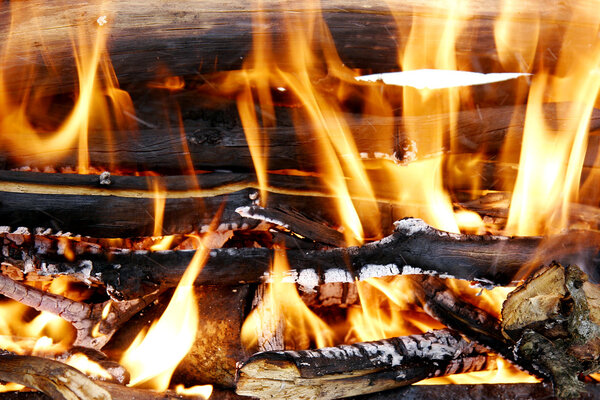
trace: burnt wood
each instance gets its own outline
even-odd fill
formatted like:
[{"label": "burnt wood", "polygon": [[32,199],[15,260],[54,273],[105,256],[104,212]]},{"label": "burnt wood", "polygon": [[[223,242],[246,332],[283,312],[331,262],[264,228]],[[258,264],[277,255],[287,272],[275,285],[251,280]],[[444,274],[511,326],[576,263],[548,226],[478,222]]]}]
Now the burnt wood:
[{"label": "burnt wood", "polygon": [[[450,127],[439,133],[445,138],[441,143],[432,128],[441,126],[450,119],[447,114],[391,118],[375,117],[357,118],[351,115],[345,115],[352,136],[360,153],[367,159],[386,157],[401,163],[411,162],[444,152],[453,154],[476,153],[495,155],[499,153],[510,131],[510,141],[520,142],[525,119],[526,105],[481,108],[461,111],[456,114],[456,130],[450,146]],[[92,131],[88,134],[89,164],[99,169],[133,171],[152,171],[166,175],[189,173],[184,156],[189,156],[194,169],[213,171],[221,169],[237,171],[254,171],[254,165],[242,127],[221,126],[205,126],[195,122],[187,122],[185,135],[181,135],[177,130],[160,128],[142,129],[138,132],[118,131],[112,133]],[[281,126],[265,128],[264,133],[268,140],[261,143],[260,154],[268,154],[267,167],[271,170],[297,169],[307,171],[323,170],[324,160],[314,155],[314,148],[318,145],[317,136],[310,133],[315,129],[308,124],[301,125],[295,127]],[[46,167],[77,166],[78,158],[78,144],[65,142],[64,147],[51,152],[28,145],[20,133],[3,132],[3,137],[18,136],[22,151],[8,148],[0,148],[0,164],[6,169],[28,166],[42,170]],[[546,123],[558,132],[571,121],[563,116],[569,103],[550,103],[544,105],[544,115]],[[589,150],[584,165],[593,166],[600,145],[598,136],[591,136],[588,144]],[[590,131],[600,130],[600,110],[594,109],[590,121]],[[418,127],[421,134],[408,140],[406,130],[406,124]],[[512,162],[518,162],[519,151],[516,147]],[[380,135],[390,129],[394,130],[394,135]]]},{"label": "burnt wood", "polygon": [[[572,231],[549,237],[512,237],[454,234],[437,230],[417,219],[406,219],[398,222],[394,233],[384,239],[358,247],[338,248],[327,250],[287,250],[287,256],[291,269],[289,277],[303,286],[333,282],[350,282],[375,277],[412,274],[430,274],[475,281],[483,285],[508,285],[525,277],[535,268],[559,259],[565,264],[573,264],[578,260],[590,276],[597,275],[598,264],[597,255],[600,248],[600,235],[593,231]],[[176,285],[194,255],[194,250],[166,251],[132,251],[128,250],[100,252],[96,249],[76,255],[75,260],[69,261],[56,247],[37,244],[35,240],[24,242],[18,245],[5,244],[1,259],[15,265],[33,265],[44,274],[74,273],[85,270],[90,279],[107,285],[110,294],[116,298],[136,297],[160,287]],[[200,284],[217,284],[221,285],[260,282],[268,275],[274,250],[263,248],[226,248],[210,250],[210,255],[196,282]]]},{"label": "burnt wood", "polygon": [[428,377],[486,369],[494,365],[494,356],[489,356],[475,345],[464,340],[459,334],[444,330],[438,330],[419,335],[392,338],[379,341],[359,343],[311,350],[289,351],[273,351],[257,353],[241,364],[238,371],[236,393],[261,398],[273,396],[280,398],[315,398],[330,399],[380,391],[410,384]]},{"label": "burnt wood", "polygon": [[[96,22],[99,17],[106,16],[106,25],[100,29],[109,29],[107,43],[112,63],[121,82],[147,81],[167,75],[187,75],[240,68],[252,48],[252,22],[258,10],[255,5],[226,2],[215,3],[208,1],[190,3],[183,1],[155,4],[142,1],[74,4],[50,3],[38,0],[20,5],[18,23],[11,25],[11,3],[4,4],[0,12],[0,33],[7,38],[11,28],[14,41],[2,66],[7,88],[16,90],[33,79],[36,85],[47,90],[70,90],[74,87],[75,65],[71,44],[72,36],[82,35],[88,43],[92,41],[98,27]],[[407,39],[413,23],[413,13],[439,27],[443,26],[448,9],[427,10],[431,2],[374,2],[367,7],[360,1],[327,0],[320,3],[330,35],[316,29],[310,42],[317,50],[329,44],[335,46],[343,63],[349,67],[381,72],[397,70],[397,50]],[[501,11],[500,3],[485,1],[469,7],[468,13],[454,18],[468,22],[456,41],[457,63],[460,69],[472,69],[486,72],[502,70],[495,47],[494,32],[494,19]],[[560,52],[560,35],[574,8],[583,8],[587,5],[567,6],[556,1],[550,3],[528,0],[513,22],[513,28],[518,30],[530,26],[540,19],[540,40],[545,44],[531,67],[535,73],[539,65],[553,67]],[[286,55],[288,47],[285,37],[285,20],[302,23],[317,11],[312,5],[304,3],[282,6],[276,1],[267,1],[262,3],[265,10],[264,27],[272,42],[274,56],[281,68],[289,67]],[[515,70],[528,68],[516,56],[512,63]],[[520,46],[523,39],[527,44],[531,37],[517,37],[514,46]],[[31,66],[33,78],[24,72]],[[581,51],[588,50],[583,42]]]}]

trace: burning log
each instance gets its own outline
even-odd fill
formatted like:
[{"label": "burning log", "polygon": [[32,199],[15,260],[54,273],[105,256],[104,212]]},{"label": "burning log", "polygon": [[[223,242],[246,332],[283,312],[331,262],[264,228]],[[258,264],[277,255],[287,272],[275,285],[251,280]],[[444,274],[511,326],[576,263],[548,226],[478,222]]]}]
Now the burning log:
[{"label": "burning log", "polygon": [[239,366],[236,393],[261,398],[286,398],[305,399],[316,398],[327,399],[340,398],[375,392],[407,385],[429,377],[486,369],[493,365],[493,357],[486,354],[477,346],[464,340],[456,333],[446,330],[440,330],[418,335],[394,338],[373,342],[358,343],[314,350],[292,351],[273,351],[257,353]]},{"label": "burning log", "polygon": [[38,390],[57,400],[69,400],[76,399],[85,400],[89,399],[106,400],[112,399],[111,393],[74,368],[60,362],[33,356],[20,356],[5,352],[0,352],[0,377],[2,381],[18,383]]},{"label": "burning log", "polygon": [[[477,282],[486,285],[507,285],[524,277],[529,269],[556,260],[566,263],[584,260],[592,277],[596,272],[595,256],[600,248],[600,236],[594,231],[571,231],[546,238],[538,237],[513,237],[455,234],[437,230],[417,219],[406,219],[398,222],[394,233],[384,239],[358,247],[339,248],[312,251],[291,249],[287,251],[291,270],[290,279],[309,289],[319,284],[335,282],[350,282],[375,277],[414,274],[436,274]],[[24,243],[23,251],[12,253],[10,258],[3,254],[3,260],[24,267],[26,263],[50,274],[56,274],[62,271],[81,272],[84,268],[89,279],[106,285],[114,298],[137,297],[161,287],[176,285],[195,253],[188,250],[152,252],[111,251],[77,254],[75,260],[70,261],[56,249],[40,248]],[[212,250],[206,264],[196,280],[196,284],[217,284],[222,285],[259,282],[268,275],[274,250],[263,248],[228,248]]]},{"label": "burning log", "polygon": [[502,313],[503,319],[502,326],[504,334],[515,343],[515,355],[528,361],[542,369],[549,371],[558,397],[563,398],[579,397],[585,390],[583,383],[578,379],[580,375],[587,375],[600,370],[600,302],[600,287],[587,281],[587,276],[576,266],[563,267],[556,263],[538,273],[510,294],[503,306]]},{"label": "burning log", "polygon": [[[196,121],[185,126],[186,135],[159,128],[142,130],[138,132],[118,131],[110,133],[100,132],[90,132],[88,142],[90,164],[102,168],[110,167],[117,170],[152,171],[167,175],[186,173],[182,156],[188,154],[194,169],[212,171],[222,169],[252,171],[254,166],[243,127],[216,126],[204,127]],[[448,115],[435,115],[389,118],[370,117],[358,119],[348,115],[349,128],[358,150],[367,159],[375,159],[383,157],[401,162],[409,162],[445,151],[430,134],[435,126],[448,119]],[[457,113],[453,153],[476,153],[498,154],[510,130],[511,140],[520,141],[525,119],[526,105],[517,105],[466,110]],[[308,124],[294,127],[265,128],[266,142],[258,144],[260,154],[269,154],[267,167],[271,170],[298,169],[309,171],[322,170],[324,160],[314,156],[312,150],[318,144],[316,136],[307,134],[315,129]],[[56,154],[27,144],[18,137],[26,154],[16,153],[14,149],[0,149],[0,164],[6,169],[28,166],[42,170],[50,165],[47,160],[60,159],[60,164],[54,166],[76,166],[78,162],[78,147],[76,143],[65,142],[65,148],[55,148]],[[557,116],[564,115],[569,103],[544,104],[544,120],[558,131],[572,121]],[[405,125],[418,126],[423,133],[411,142],[405,142]],[[589,131],[600,130],[600,110],[594,110],[590,120]],[[598,137],[591,136],[589,146],[592,150],[598,148]],[[375,133],[396,127],[394,137]],[[586,161],[585,165],[592,166],[594,159]],[[18,135],[4,132],[6,138]]]},{"label": "burning log", "polygon": [[502,335],[501,321],[487,312],[459,298],[444,284],[443,280],[433,276],[426,277],[414,277],[414,290],[424,310],[430,315],[448,327],[456,330],[471,340],[490,349],[524,370],[541,378],[549,378],[550,374],[548,370],[528,360],[516,357],[513,351],[513,343]]},{"label": "burning log", "polygon": [[[112,62],[120,82],[148,81],[165,74],[165,70],[174,75],[195,75],[206,72],[239,69],[252,47],[252,20],[258,10],[256,6],[203,2],[192,6],[184,2],[174,2],[159,6],[140,1],[71,5],[67,8],[36,0],[17,7],[11,3],[17,23],[11,24],[10,6],[6,4],[0,12],[2,36],[13,39],[10,57],[4,57],[4,83],[11,89],[21,88],[24,82],[31,82],[31,77],[23,73],[25,66],[38,66],[33,72],[34,84],[49,92],[74,87],[73,78],[76,74],[71,42],[73,30],[92,42],[96,31],[90,27],[110,28],[107,46],[110,50]],[[332,35],[321,32],[312,38],[318,48],[335,46],[343,63],[351,68],[370,69],[376,73],[397,70],[398,37],[404,37],[413,24],[413,13],[435,25],[444,24],[444,19],[427,12],[428,2],[408,3],[401,2],[372,4],[366,10],[360,1],[321,1],[324,19]],[[469,27],[457,37],[456,49],[457,63],[462,69],[485,66],[486,70],[502,70],[495,48],[494,31],[494,18],[500,14],[501,8],[497,2],[486,1],[468,9]],[[550,50],[541,52],[534,65],[555,66],[561,43],[553,39],[557,34],[557,21],[568,21],[571,7],[552,8],[533,1],[527,9],[530,13],[521,11],[519,20],[512,23],[519,28],[539,22],[540,35]],[[262,3],[265,10],[266,29],[272,42],[274,57],[279,60],[288,50],[285,32],[285,19],[314,17],[316,7],[302,3],[282,8],[278,2]],[[48,50],[42,55],[33,50],[41,43]],[[52,60],[48,67],[39,69],[40,60]],[[46,68],[55,72],[50,80],[44,72]]]},{"label": "burning log", "polygon": [[46,292],[13,280],[0,273],[0,294],[40,311],[46,311],[57,315],[71,323],[76,330],[77,336],[73,345],[86,347],[99,350],[109,341],[114,333],[133,316],[144,308],[158,297],[160,291],[146,295],[140,298],[121,302],[114,302],[110,300],[99,304],[89,304],[72,300],[62,296]]}]

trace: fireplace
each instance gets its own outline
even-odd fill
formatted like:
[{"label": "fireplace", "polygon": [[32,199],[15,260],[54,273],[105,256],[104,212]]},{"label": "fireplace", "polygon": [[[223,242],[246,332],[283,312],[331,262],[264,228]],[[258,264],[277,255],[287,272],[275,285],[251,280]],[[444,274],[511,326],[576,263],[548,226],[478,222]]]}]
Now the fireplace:
[{"label": "fireplace", "polygon": [[600,48],[598,6],[581,1],[570,4],[498,2],[282,2],[260,1],[246,5],[180,1],[152,4],[143,1],[72,3],[34,1],[3,4],[0,20],[5,39],[0,46],[0,262],[0,379],[11,396],[67,398],[332,398],[561,397],[594,396],[600,351],[598,154]]}]

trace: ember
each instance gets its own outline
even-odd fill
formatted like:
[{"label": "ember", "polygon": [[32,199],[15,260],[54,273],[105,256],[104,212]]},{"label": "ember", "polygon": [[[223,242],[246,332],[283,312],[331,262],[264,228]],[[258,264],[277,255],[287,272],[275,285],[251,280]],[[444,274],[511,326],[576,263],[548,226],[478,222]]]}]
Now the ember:
[{"label": "ember", "polygon": [[34,389],[56,398],[229,398],[234,395],[267,398],[342,398],[389,390],[390,400],[416,391],[421,399],[494,383],[495,397],[578,397],[599,391],[591,382],[600,367],[600,315],[598,151],[600,72],[600,5],[583,1],[553,6],[541,1],[438,1],[412,2],[258,1],[250,5],[127,2],[51,3],[36,0],[4,4],[0,12],[0,66],[0,379],[6,392]]}]

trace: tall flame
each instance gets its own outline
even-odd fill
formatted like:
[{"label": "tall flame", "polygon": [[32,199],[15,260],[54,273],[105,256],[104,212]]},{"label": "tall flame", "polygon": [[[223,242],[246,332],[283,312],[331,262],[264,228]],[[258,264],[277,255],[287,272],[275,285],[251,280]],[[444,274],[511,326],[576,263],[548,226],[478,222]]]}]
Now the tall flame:
[{"label": "tall flame", "polygon": [[162,391],[167,389],[173,372],[179,363],[188,352],[195,340],[199,321],[198,307],[194,291],[194,282],[208,258],[209,249],[203,244],[201,239],[197,238],[199,246],[175,291],[172,298],[162,316],[151,326],[147,332],[141,331],[134,341],[124,354],[120,361],[131,374],[130,385],[144,387]]},{"label": "tall flame", "polygon": [[[136,128],[131,119],[125,115],[133,113],[133,106],[128,94],[118,88],[115,75],[106,52],[106,40],[108,27],[98,22],[67,29],[63,40],[72,42],[72,50],[78,81],[74,105],[69,113],[56,129],[38,128],[30,118],[30,111],[39,108],[44,109],[49,94],[31,84],[16,90],[9,90],[8,77],[0,70],[0,106],[3,112],[0,116],[0,145],[16,158],[31,161],[34,154],[36,163],[51,163],[57,161],[73,147],[78,147],[78,173],[88,173],[89,169],[88,138],[90,123],[94,121],[94,126],[102,127],[105,132],[110,132],[113,126],[131,130]],[[14,33],[15,27],[31,19],[31,10],[20,3],[10,3],[11,26],[10,33],[3,44],[0,59],[4,65],[14,64],[12,58],[19,56],[15,49],[30,49],[30,57],[37,57],[35,42],[44,42],[32,32],[25,36]],[[47,63],[44,67],[52,72],[52,59],[45,54],[44,46],[41,55]],[[22,72],[32,79],[38,71],[33,67]],[[110,136],[106,139],[110,144]]]}]

